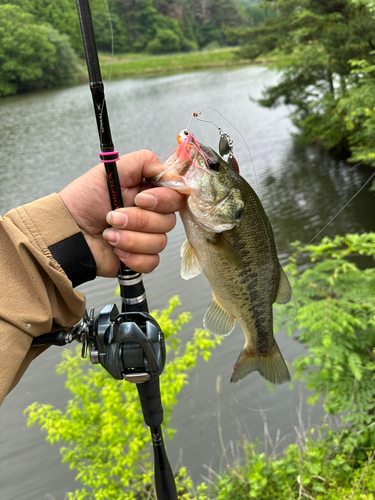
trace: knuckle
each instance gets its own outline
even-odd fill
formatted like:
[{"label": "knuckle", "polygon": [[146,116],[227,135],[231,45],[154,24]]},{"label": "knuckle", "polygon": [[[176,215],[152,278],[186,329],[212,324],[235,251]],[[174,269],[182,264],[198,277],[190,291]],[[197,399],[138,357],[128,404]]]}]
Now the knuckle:
[{"label": "knuckle", "polygon": [[149,227],[149,222],[150,222],[149,218],[149,214],[144,210],[139,210],[137,213],[136,228],[141,231],[145,231],[150,228]]}]

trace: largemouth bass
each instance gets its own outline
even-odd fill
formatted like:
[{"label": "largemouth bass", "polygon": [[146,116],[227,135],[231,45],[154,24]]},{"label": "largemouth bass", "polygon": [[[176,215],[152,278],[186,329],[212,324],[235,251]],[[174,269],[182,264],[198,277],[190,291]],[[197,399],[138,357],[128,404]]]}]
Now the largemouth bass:
[{"label": "largemouth bass", "polygon": [[290,380],[289,372],[273,334],[273,303],[286,304],[291,298],[291,287],[278,259],[271,225],[258,197],[251,187],[232,166],[210,148],[200,144],[190,132],[183,130],[178,137],[179,145],[174,153],[165,163],[165,171],[149,181],[156,186],[166,186],[186,194],[187,202],[180,214],[187,238],[181,249],[181,274],[184,279],[189,279],[203,272],[212,290],[212,298],[203,320],[204,329],[215,335],[228,335],[233,329],[237,319],[245,333],[245,344],[234,366],[231,381],[235,382],[244,378],[249,372],[258,371],[265,379],[277,385]]}]

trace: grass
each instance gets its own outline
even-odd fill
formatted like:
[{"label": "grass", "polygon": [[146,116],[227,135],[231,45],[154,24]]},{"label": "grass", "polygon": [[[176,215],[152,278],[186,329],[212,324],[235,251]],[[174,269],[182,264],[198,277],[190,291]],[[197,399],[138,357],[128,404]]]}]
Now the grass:
[{"label": "grass", "polygon": [[[111,78],[115,79],[133,76],[169,74],[218,67],[225,67],[246,65],[250,62],[239,60],[236,56],[237,48],[223,48],[209,51],[204,51],[166,55],[129,54],[115,55],[100,53],[99,56],[103,78],[105,78],[111,73]],[[84,76],[87,76],[83,70]]]}]

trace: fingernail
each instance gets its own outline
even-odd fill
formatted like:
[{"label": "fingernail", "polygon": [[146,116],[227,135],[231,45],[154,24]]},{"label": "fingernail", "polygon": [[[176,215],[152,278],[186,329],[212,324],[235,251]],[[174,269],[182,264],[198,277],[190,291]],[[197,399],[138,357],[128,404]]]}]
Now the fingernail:
[{"label": "fingernail", "polygon": [[112,243],[117,243],[117,242],[119,239],[119,232],[110,228],[105,230],[104,231],[102,234],[103,237],[107,242]]},{"label": "fingernail", "polygon": [[111,225],[119,227],[125,227],[128,221],[128,216],[124,213],[116,211],[112,211],[108,213],[106,217],[106,221]]},{"label": "fingernail", "polygon": [[135,203],[138,207],[143,208],[151,208],[155,207],[157,202],[157,198],[151,194],[139,193],[135,198]]}]

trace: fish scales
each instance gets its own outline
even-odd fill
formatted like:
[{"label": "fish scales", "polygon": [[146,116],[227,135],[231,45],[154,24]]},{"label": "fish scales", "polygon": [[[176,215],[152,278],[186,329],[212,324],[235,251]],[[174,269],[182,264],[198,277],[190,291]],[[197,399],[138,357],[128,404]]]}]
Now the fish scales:
[{"label": "fish scales", "polygon": [[[244,213],[240,227],[235,227],[231,230],[223,232],[223,236],[236,250],[243,260],[244,270],[235,269],[219,254],[212,256],[212,245],[207,239],[206,233],[196,221],[187,208],[180,212],[188,240],[195,249],[201,260],[204,274],[214,290],[216,297],[224,308],[239,321],[244,331],[248,333],[246,339],[249,350],[260,352],[268,351],[274,345],[272,305],[276,297],[279,279],[279,266],[274,264],[276,255],[274,251],[274,247],[269,244],[269,236],[267,230],[267,224],[257,202],[257,197],[249,185],[249,189],[244,200]],[[270,290],[270,294],[266,296],[261,292],[265,289]],[[257,213],[257,217],[247,217],[248,213]],[[257,335],[251,335],[256,330]]]},{"label": "fish scales", "polygon": [[[278,259],[271,225],[258,197],[249,184],[213,150],[200,144],[190,134],[185,146],[166,162],[166,171],[150,181],[155,185],[169,186],[187,194],[187,204],[180,214],[185,230],[187,239],[182,248],[182,276],[188,280],[203,271],[213,292],[213,297],[204,318],[204,327],[211,333],[218,335],[228,335],[234,327],[235,319],[239,322],[245,334],[245,344],[234,367],[231,381],[236,382],[254,370],[273,383],[283,383],[291,378],[273,335],[273,317],[272,306],[274,302],[287,303],[291,296],[290,286]],[[186,169],[186,158],[184,152],[188,155],[190,164]]]}]

